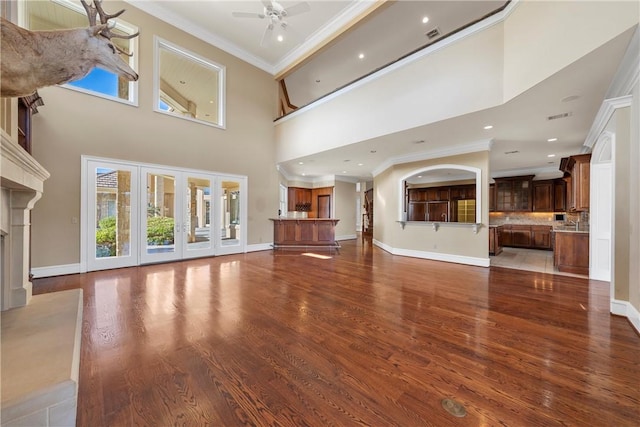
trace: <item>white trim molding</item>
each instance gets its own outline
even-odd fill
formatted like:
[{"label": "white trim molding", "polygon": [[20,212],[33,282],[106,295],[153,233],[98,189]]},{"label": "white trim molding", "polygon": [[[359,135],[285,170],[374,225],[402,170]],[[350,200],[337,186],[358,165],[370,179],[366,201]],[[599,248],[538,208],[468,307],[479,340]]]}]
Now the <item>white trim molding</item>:
[{"label": "white trim molding", "polygon": [[582,153],[590,152],[614,113],[617,109],[631,106],[632,100],[632,95],[626,95],[617,98],[605,99],[601,105],[583,145]]},{"label": "white trim molding", "polygon": [[80,263],[74,263],[72,264],[61,265],[42,267],[36,267],[31,269],[31,273],[34,278],[40,278],[57,276],[75,274],[80,274]]},{"label": "white trim molding", "polygon": [[398,248],[394,248],[375,239],[373,239],[373,244],[394,255],[410,257],[424,259],[447,262],[483,267],[490,267],[490,258],[485,258],[471,257],[465,256],[414,250]]},{"label": "white trim molding", "polygon": [[610,306],[610,314],[626,317],[639,334],[640,332],[640,313],[631,303],[627,301],[619,300],[612,299]]},{"label": "white trim molding", "polygon": [[246,253],[253,252],[269,250],[273,250],[273,244],[271,241],[270,243],[250,244],[246,246]]}]

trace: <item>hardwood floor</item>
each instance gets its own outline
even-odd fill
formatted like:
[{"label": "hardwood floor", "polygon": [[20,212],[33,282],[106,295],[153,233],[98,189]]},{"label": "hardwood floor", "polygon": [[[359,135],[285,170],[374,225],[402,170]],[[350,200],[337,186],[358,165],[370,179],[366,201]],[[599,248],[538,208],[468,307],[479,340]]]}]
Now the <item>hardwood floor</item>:
[{"label": "hardwood floor", "polygon": [[[640,422],[640,339],[626,319],[608,314],[608,283],[496,267],[484,268],[393,256],[360,240],[342,242],[341,253],[317,252],[329,259],[308,256],[296,251],[261,252],[34,280],[34,293],[82,287],[85,293],[77,426],[179,425],[202,426],[272,425],[293,426],[355,425],[392,426],[506,425],[511,426],[637,426]],[[467,409],[465,418],[456,418],[442,408],[442,399],[453,398]]]}]

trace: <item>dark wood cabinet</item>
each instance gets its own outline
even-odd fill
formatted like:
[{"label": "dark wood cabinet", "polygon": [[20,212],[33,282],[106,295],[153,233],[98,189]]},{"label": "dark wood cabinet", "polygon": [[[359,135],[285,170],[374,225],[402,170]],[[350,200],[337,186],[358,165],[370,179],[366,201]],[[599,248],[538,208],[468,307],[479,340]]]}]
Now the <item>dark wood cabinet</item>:
[{"label": "dark wood cabinet", "polygon": [[509,247],[515,247],[539,249],[543,249],[548,250],[552,248],[552,226],[536,225],[502,225],[502,246]]},{"label": "dark wood cabinet", "polygon": [[554,265],[562,272],[587,275],[589,274],[589,233],[573,232],[554,232]]},{"label": "dark wood cabinet", "polygon": [[524,247],[526,248],[531,247],[531,230],[530,226],[525,226],[515,225],[511,227],[512,239],[511,243],[513,247]]},{"label": "dark wood cabinet", "polygon": [[590,164],[591,154],[581,154],[562,159],[560,169],[565,172],[566,192],[566,209],[569,211],[588,211],[590,204]]},{"label": "dark wood cabinet", "polygon": [[293,187],[288,187],[288,211],[311,211],[312,194],[312,189]]},{"label": "dark wood cabinet", "polygon": [[407,221],[426,221],[427,203],[425,202],[417,202],[409,202],[407,214]]},{"label": "dark wood cabinet", "polygon": [[495,227],[489,227],[489,255],[497,255],[501,253],[503,249],[503,226],[499,226]]},{"label": "dark wood cabinet", "polygon": [[552,249],[552,226],[547,226],[531,225],[531,239],[532,243],[531,247],[537,249],[545,249],[549,250]]},{"label": "dark wood cabinet", "polygon": [[476,198],[476,191],[475,185],[462,185],[458,186],[454,186],[450,187],[450,200],[467,200]]},{"label": "dark wood cabinet", "polygon": [[554,212],[563,212],[567,210],[566,205],[566,182],[561,178],[554,180],[554,198],[553,196],[554,204]]},{"label": "dark wood cabinet", "polygon": [[513,246],[512,241],[512,230],[510,225],[504,225],[506,226],[502,226],[502,245],[505,247],[509,247]]},{"label": "dark wood cabinet", "polygon": [[450,222],[449,202],[445,201],[439,202],[427,202],[427,221],[432,222]]},{"label": "dark wood cabinet", "polygon": [[554,212],[554,202],[553,198],[554,194],[554,184],[553,180],[532,181],[533,201],[533,212]]},{"label": "dark wood cabinet", "polygon": [[494,178],[496,185],[496,211],[502,212],[523,211],[532,211],[532,181],[533,175],[524,176],[504,178]]},{"label": "dark wood cabinet", "polygon": [[492,212],[496,211],[496,185],[494,184],[490,184],[489,187],[489,211]]}]

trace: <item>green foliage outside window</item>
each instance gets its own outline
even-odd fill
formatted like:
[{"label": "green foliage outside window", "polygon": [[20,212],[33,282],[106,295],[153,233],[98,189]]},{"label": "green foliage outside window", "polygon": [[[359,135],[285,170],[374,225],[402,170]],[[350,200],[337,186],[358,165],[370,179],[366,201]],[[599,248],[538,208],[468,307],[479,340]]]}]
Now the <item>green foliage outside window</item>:
[{"label": "green foliage outside window", "polygon": [[[169,217],[147,217],[147,243],[151,245],[166,245],[174,243],[174,219]],[[110,216],[99,221],[96,233],[96,244],[99,249],[99,253],[98,257],[105,256],[116,256],[116,242],[117,222],[115,216]]]}]

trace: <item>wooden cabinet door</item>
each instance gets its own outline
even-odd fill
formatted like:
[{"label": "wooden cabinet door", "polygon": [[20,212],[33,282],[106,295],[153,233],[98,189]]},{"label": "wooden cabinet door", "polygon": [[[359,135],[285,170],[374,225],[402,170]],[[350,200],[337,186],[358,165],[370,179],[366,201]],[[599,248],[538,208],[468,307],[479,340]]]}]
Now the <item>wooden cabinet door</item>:
[{"label": "wooden cabinet door", "polygon": [[553,198],[554,202],[554,212],[563,212],[567,210],[566,203],[566,182],[562,179],[554,179],[554,194]]},{"label": "wooden cabinet door", "polygon": [[554,212],[553,199],[554,189],[553,180],[546,180],[542,181],[533,181],[533,212]]},{"label": "wooden cabinet door", "polygon": [[574,157],[579,157],[574,166],[574,177],[573,181],[574,189],[574,197],[575,209],[578,211],[588,211],[590,204],[590,154],[578,156]]},{"label": "wooden cabinet door", "polygon": [[502,229],[502,245],[505,246],[509,246],[507,247],[513,246],[512,243],[512,231],[510,226],[503,226]]},{"label": "wooden cabinet door", "polygon": [[427,205],[427,221],[434,222],[449,222],[450,220],[449,215],[448,202],[429,202]]},{"label": "wooden cabinet door", "polygon": [[426,202],[410,202],[408,207],[407,218],[408,221],[426,221],[426,209],[427,205]]},{"label": "wooden cabinet door", "polygon": [[496,211],[496,185],[494,184],[490,184],[489,189],[489,211],[491,212]]},{"label": "wooden cabinet door", "polygon": [[551,226],[531,226],[532,246],[533,248],[542,249],[551,249],[552,246],[551,241]]},{"label": "wooden cabinet door", "polygon": [[512,246],[517,247],[531,247],[531,226],[512,226]]}]

